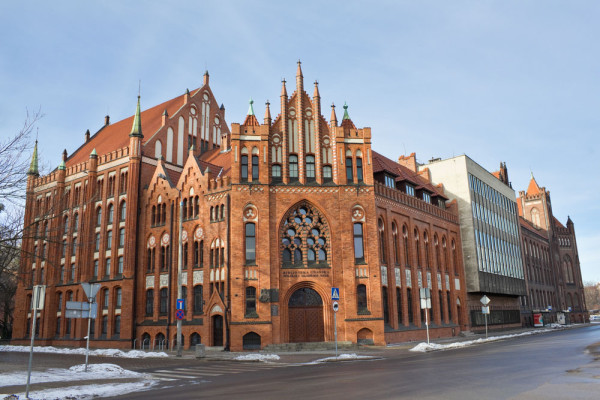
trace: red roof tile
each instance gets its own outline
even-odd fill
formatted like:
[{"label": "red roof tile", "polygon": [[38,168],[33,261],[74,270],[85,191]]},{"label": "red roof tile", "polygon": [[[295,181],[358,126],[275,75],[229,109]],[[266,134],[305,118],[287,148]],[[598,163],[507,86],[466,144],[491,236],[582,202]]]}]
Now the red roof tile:
[{"label": "red roof tile", "polygon": [[553,217],[554,222],[555,226],[563,228],[565,228],[565,226],[555,217]]},{"label": "red roof tile", "polygon": [[[70,155],[66,162],[67,167],[75,165],[88,160],[91,152],[95,149],[99,156],[106,154],[129,145],[129,133],[131,132],[134,116],[129,117],[109,125],[103,127],[86,142]],[[158,131],[162,125],[162,115],[166,108],[168,114],[172,115],[183,106],[183,100],[184,94],[141,112],[142,133],[144,136],[144,141],[148,139]],[[135,109],[133,101],[131,110]]]},{"label": "red roof tile", "polygon": [[532,174],[532,176],[527,190],[527,195],[536,195],[541,193],[541,192],[540,188]]},{"label": "red roof tile", "polygon": [[[230,174],[231,166],[232,162],[231,157],[232,153],[229,151],[222,152],[220,148],[216,148],[202,154],[198,157],[198,161],[203,170],[202,173],[208,166],[212,172],[218,174],[220,171],[220,176],[223,177]],[[223,169],[223,171],[219,170]]]}]

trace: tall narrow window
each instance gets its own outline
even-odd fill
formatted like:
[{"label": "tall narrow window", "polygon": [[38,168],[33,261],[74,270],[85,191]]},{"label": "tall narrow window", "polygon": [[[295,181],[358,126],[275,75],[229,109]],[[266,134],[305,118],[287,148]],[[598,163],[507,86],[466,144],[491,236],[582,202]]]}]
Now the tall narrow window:
[{"label": "tall narrow window", "polygon": [[114,208],[112,202],[108,207],[108,224],[112,224],[113,222],[114,212]]},{"label": "tall narrow window", "polygon": [[382,302],[383,310],[384,322],[385,324],[389,324],[389,316],[388,295],[388,289],[385,285],[382,288]]},{"label": "tall narrow window", "polygon": [[120,248],[124,247],[125,237],[125,228],[120,228],[119,231],[119,244],[118,242],[119,248]]},{"label": "tall narrow window", "polygon": [[347,183],[352,183],[353,181],[353,172],[352,157],[347,157],[346,160],[346,173]]},{"label": "tall narrow window", "polygon": [[115,307],[117,308],[121,308],[122,296],[122,289],[117,287],[115,297],[116,302]]},{"label": "tall narrow window", "polygon": [[393,222],[392,225],[393,246],[394,252],[394,261],[396,265],[400,264],[399,246],[398,239],[398,233],[397,226],[395,222]]},{"label": "tall narrow window", "polygon": [[106,277],[109,277],[111,273],[111,258],[107,258],[105,261],[105,273]]},{"label": "tall narrow window", "polygon": [[123,273],[124,265],[124,261],[123,256],[119,256],[117,260],[118,260],[118,268],[117,273],[120,275],[124,274]]},{"label": "tall narrow window", "polygon": [[363,181],[363,175],[362,158],[357,157],[356,160],[356,171],[358,183]]},{"label": "tall narrow window", "polygon": [[327,165],[323,166],[323,178],[324,182],[331,182],[332,180],[332,168],[330,165]]},{"label": "tall narrow window", "polygon": [[146,292],[146,316],[151,316],[153,315],[154,295],[154,290],[149,288]]},{"label": "tall narrow window", "polygon": [[242,155],[241,158],[241,166],[240,175],[242,180],[246,181],[248,178],[248,156],[246,155]]},{"label": "tall narrow window", "polygon": [[108,309],[109,305],[109,291],[107,288],[103,290],[103,309]]},{"label": "tall narrow window", "polygon": [[108,230],[110,231],[107,231],[107,237],[106,242],[107,240],[106,246],[106,250],[111,250],[112,246],[112,230]]},{"label": "tall narrow window", "polygon": [[380,256],[380,262],[383,264],[387,264],[386,260],[386,256],[385,235],[385,228],[383,220],[380,218],[378,221],[379,244]]},{"label": "tall narrow window", "polygon": [[[75,213],[74,215],[73,228],[73,232],[77,232],[78,230],[79,221],[79,217],[78,213]],[[46,226],[47,228],[47,225]]]},{"label": "tall narrow window", "polygon": [[402,303],[402,298],[401,289],[397,287],[396,290],[396,294],[397,312],[398,324],[399,326],[403,325]]},{"label": "tall narrow window", "polygon": [[357,286],[357,312],[360,314],[367,312],[368,310],[367,298],[366,285],[362,284],[361,284]]},{"label": "tall narrow window", "polygon": [[183,261],[182,268],[185,270],[187,270],[188,266],[188,244],[187,242],[183,244],[182,261]]},{"label": "tall narrow window", "polygon": [[410,288],[407,288],[407,309],[408,323],[411,324],[414,322],[413,314],[412,297],[412,293]]},{"label": "tall narrow window", "polygon": [[308,180],[314,180],[315,178],[315,160],[314,156],[310,155],[309,155],[307,156],[306,157],[306,176]]},{"label": "tall narrow window", "polygon": [[252,179],[253,181],[257,181],[259,178],[259,159],[258,155],[252,155]]},{"label": "tall narrow window", "polygon": [[289,158],[289,178],[293,180],[297,179],[298,177],[298,157],[295,155],[290,155]]},{"label": "tall narrow window", "polygon": [[247,223],[245,230],[245,246],[246,264],[255,264],[256,260],[256,238],[255,223]]},{"label": "tall narrow window", "polygon": [[114,334],[115,336],[119,336],[120,334],[121,316],[120,315],[116,315],[114,321]]},{"label": "tall narrow window", "polygon": [[160,314],[165,314],[167,313],[168,303],[168,293],[167,288],[162,288],[160,291]]},{"label": "tall narrow window", "polygon": [[246,310],[245,315],[248,316],[254,316],[256,313],[256,288],[252,287],[247,287],[246,290]]},{"label": "tall narrow window", "polygon": [[203,289],[202,285],[196,285],[193,289],[193,312],[194,314],[198,314],[203,312]]},{"label": "tall narrow window", "polygon": [[362,263],[365,261],[364,252],[363,231],[363,227],[362,223],[354,223],[354,247],[355,263]]},{"label": "tall narrow window", "polygon": [[94,251],[97,252],[100,250],[100,234],[99,232],[95,234],[95,246]]},{"label": "tall narrow window", "polygon": [[96,226],[101,226],[102,220],[102,208],[100,207],[98,207],[96,211]]},{"label": "tall narrow window", "polygon": [[124,200],[121,204],[120,209],[120,221],[125,221],[126,217],[126,203]]},{"label": "tall narrow window", "polygon": [[271,168],[272,168],[272,177],[274,182],[278,182],[281,181],[281,166],[277,164],[273,164]]}]

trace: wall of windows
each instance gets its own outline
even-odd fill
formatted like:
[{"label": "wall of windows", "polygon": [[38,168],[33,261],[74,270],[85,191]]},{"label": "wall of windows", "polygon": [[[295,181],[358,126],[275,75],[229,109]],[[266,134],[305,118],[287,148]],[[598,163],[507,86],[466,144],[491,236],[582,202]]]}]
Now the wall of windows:
[{"label": "wall of windows", "polygon": [[469,173],[469,186],[471,193],[472,217],[473,215],[478,268],[479,271],[511,277],[520,279],[524,278],[520,248],[518,215],[516,203],[479,179]]}]

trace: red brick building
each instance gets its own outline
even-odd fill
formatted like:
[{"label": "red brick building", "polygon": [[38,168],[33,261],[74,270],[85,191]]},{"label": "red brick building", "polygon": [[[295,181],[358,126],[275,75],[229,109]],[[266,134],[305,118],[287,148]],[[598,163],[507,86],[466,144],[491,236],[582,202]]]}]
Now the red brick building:
[{"label": "red brick building", "polygon": [[[342,121],[339,125],[333,105],[329,122],[323,117],[317,82],[312,97],[305,92],[301,68],[298,63],[295,91],[289,97],[283,80],[279,115],[272,119],[268,102],[262,124],[257,120],[252,103],[244,123],[226,126],[224,106],[219,106],[209,86],[209,73],[205,74],[203,87],[141,112],[139,100],[136,115],[111,125],[107,116],[104,126],[92,136],[87,131],[84,143],[69,157],[65,151],[60,167],[47,176],[38,177],[35,154],[28,181],[25,226],[32,233],[24,241],[13,342],[24,342],[29,334],[31,285],[47,284],[46,305],[40,316],[39,344],[79,345],[87,332],[87,320],[63,318],[67,300],[85,301],[80,282],[99,282],[102,286],[97,298],[100,315],[93,321],[92,347],[171,346],[176,335],[175,301],[177,297],[179,247],[181,251],[181,282],[187,310],[182,325],[184,347],[198,343],[240,350],[281,343],[334,341],[331,287],[339,287],[338,341],[379,344],[426,337],[418,308],[418,286],[428,284],[434,291],[433,330],[436,337],[454,334],[464,327],[464,279],[455,205],[446,206],[442,188],[431,186],[426,177],[371,151],[371,128],[356,128],[345,107]],[[405,228],[411,241],[422,237],[410,254],[399,256],[402,244],[392,245]],[[384,187],[386,173],[398,180],[396,189]],[[416,193],[403,194],[407,181],[415,185]]]},{"label": "red brick building", "polygon": [[531,325],[534,313],[543,315],[546,323],[556,321],[559,313],[567,315],[570,322],[584,322],[588,319],[573,221],[568,217],[566,227],[555,218],[552,211],[550,192],[544,187],[540,187],[532,175],[527,191],[520,191],[517,201],[520,217],[527,289],[527,295],[521,298],[522,316],[524,324]]}]

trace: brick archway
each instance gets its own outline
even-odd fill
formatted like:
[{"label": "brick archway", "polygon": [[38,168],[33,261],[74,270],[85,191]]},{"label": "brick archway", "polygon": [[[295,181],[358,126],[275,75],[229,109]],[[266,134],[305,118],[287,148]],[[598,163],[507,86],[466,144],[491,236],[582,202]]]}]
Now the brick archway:
[{"label": "brick archway", "polygon": [[317,291],[308,287],[302,287],[293,292],[288,301],[288,333],[290,342],[320,342],[324,341],[324,331],[323,302],[321,297]]}]

